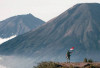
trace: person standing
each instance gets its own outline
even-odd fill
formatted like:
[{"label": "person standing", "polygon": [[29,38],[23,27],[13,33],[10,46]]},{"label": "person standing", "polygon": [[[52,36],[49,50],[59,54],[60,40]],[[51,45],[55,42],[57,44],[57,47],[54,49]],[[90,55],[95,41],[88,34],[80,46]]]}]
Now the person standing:
[{"label": "person standing", "polygon": [[[69,50],[67,51],[66,58],[67,58],[67,62],[69,62],[70,63],[70,56],[71,56],[71,54],[73,53],[74,47],[70,48],[70,51]],[[71,51],[71,52],[70,52]]]},{"label": "person standing", "polygon": [[72,52],[71,52],[68,50],[66,55],[67,61],[68,62],[70,63],[70,57]]}]

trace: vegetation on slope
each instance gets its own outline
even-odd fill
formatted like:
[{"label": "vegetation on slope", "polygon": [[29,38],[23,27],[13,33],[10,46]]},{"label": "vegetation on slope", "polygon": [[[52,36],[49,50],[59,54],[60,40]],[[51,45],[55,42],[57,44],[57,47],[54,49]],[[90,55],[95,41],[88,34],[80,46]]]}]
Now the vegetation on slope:
[{"label": "vegetation on slope", "polygon": [[67,68],[63,66],[58,63],[52,62],[43,62],[41,63],[40,63],[36,66],[32,68]]},{"label": "vegetation on slope", "polygon": [[32,67],[35,68],[100,68],[100,63],[98,62],[93,62],[93,60],[92,59],[88,59],[86,58],[82,61],[84,62],[77,62],[65,63],[67,62],[63,63],[51,62],[42,62],[38,64],[39,65]]}]

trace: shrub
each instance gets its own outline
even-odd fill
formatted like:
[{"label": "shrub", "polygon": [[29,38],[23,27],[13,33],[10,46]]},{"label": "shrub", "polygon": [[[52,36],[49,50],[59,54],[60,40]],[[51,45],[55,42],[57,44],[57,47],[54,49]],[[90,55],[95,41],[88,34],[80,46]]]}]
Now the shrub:
[{"label": "shrub", "polygon": [[85,57],[83,62],[87,62],[92,63],[93,61],[94,60],[90,59],[89,60],[86,58]]},{"label": "shrub", "polygon": [[94,61],[91,59],[89,59],[88,62],[92,63]]},{"label": "shrub", "polygon": [[69,68],[74,68],[73,65],[70,65]]},{"label": "shrub", "polygon": [[32,68],[66,68],[64,67],[63,67],[60,65],[54,62],[44,62],[40,63],[36,66]]},{"label": "shrub", "polygon": [[87,62],[87,58],[84,58],[84,62]]},{"label": "shrub", "polygon": [[91,64],[90,67],[91,68],[97,68],[95,66]]}]

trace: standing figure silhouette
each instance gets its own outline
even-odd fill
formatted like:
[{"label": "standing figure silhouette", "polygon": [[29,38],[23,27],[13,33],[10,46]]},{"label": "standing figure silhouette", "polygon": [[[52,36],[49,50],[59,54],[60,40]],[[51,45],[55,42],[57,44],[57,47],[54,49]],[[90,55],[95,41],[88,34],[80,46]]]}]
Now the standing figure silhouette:
[{"label": "standing figure silhouette", "polygon": [[68,50],[66,55],[67,61],[68,62],[70,63],[70,57],[72,52],[71,52]]}]

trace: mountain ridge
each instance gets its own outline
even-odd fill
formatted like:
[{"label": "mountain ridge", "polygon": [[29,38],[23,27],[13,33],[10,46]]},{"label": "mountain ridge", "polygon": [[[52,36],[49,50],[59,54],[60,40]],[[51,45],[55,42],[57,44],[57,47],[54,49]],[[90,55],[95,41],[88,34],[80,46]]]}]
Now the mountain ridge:
[{"label": "mountain ridge", "polygon": [[[100,8],[100,4],[94,4],[94,3],[92,4],[85,4],[79,5],[79,4],[74,6],[73,8],[69,9],[57,17],[50,21],[46,24],[42,26],[34,31],[31,31],[25,34],[19,36],[5,43],[0,46],[0,54],[13,54],[29,56],[33,56],[35,58],[41,58],[42,56],[42,60],[50,60],[52,59],[56,61],[61,61],[66,59],[64,58],[67,50],[71,48],[73,45],[75,48],[75,50],[72,56],[72,60],[75,61],[79,61],[86,57],[88,58],[92,58],[96,60],[100,59],[98,56],[100,56],[99,54],[100,48],[100,31],[99,22],[98,18],[100,17],[100,14],[97,5],[99,5],[99,9]],[[93,11],[90,11],[89,7],[87,7],[87,5],[92,7],[94,6],[95,8],[90,9]],[[95,14],[94,9],[96,9],[96,13]],[[13,44],[14,44],[14,46],[10,45]],[[97,14],[98,16],[97,18],[96,16]],[[96,17],[96,18],[92,18],[94,17]],[[89,13],[93,13],[91,14]],[[6,46],[7,44],[7,48]],[[93,14],[93,17],[92,16]],[[9,48],[10,47],[12,48]],[[5,50],[6,49],[8,50]]]},{"label": "mountain ridge", "polygon": [[[13,35],[18,35],[23,34],[31,30],[36,28],[41,25],[45,23],[45,22],[35,17],[31,14],[26,14],[24,15],[19,15],[8,18],[0,22],[0,37],[3,38],[7,38]],[[12,34],[11,35],[11,33],[12,33]]]}]

